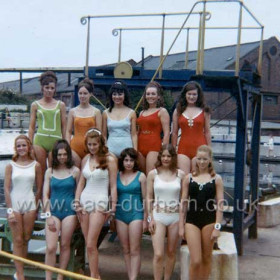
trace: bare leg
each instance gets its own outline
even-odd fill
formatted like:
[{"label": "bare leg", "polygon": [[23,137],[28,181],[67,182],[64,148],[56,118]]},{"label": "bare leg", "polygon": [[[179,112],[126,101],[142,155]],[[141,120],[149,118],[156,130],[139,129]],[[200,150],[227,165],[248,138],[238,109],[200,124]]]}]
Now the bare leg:
[{"label": "bare leg", "polygon": [[128,278],[131,279],[131,264],[130,253],[129,234],[129,226],[125,223],[119,220],[116,220],[116,224],[118,237],[121,243],[123,251],[126,269],[127,270]]},{"label": "bare leg", "polygon": [[190,172],[190,168],[191,164],[190,159],[186,156],[182,154],[178,154],[177,158],[178,164],[178,168],[185,172],[185,174],[189,174]]},{"label": "bare leg", "polygon": [[45,174],[46,169],[46,165],[47,153],[43,148],[37,145],[33,145],[34,149],[36,160],[40,163],[42,171],[42,174]]},{"label": "bare leg", "polygon": [[156,222],[156,229],[155,233],[152,236],[152,240],[154,252],[153,265],[154,280],[161,280],[162,278],[163,273],[164,253],[164,243],[166,232],[166,226],[160,223],[161,222]]},{"label": "bare leg", "polygon": [[34,210],[35,211],[30,211],[24,214],[23,217],[23,230],[24,234],[23,247],[23,257],[27,258],[28,247],[28,243],[31,237],[33,231],[35,219],[36,219],[36,211]]},{"label": "bare leg", "polygon": [[[45,232],[46,230],[46,249],[45,264],[49,265],[54,267],[56,262],[56,256],[57,244],[59,236],[59,233],[61,229],[61,223],[59,219],[53,216],[52,216],[55,222],[56,227],[56,231],[50,231],[49,228],[46,222]],[[52,272],[50,271],[46,271],[46,280],[52,280]]]},{"label": "bare leg", "polygon": [[129,237],[130,251],[130,255],[131,275],[130,280],[136,280],[141,268],[141,260],[140,249],[141,241],[143,226],[143,221],[141,220],[135,220],[129,224]]},{"label": "bare leg", "polygon": [[[66,269],[69,261],[70,255],[70,251],[71,239],[77,223],[77,218],[74,214],[63,219],[62,222],[61,229],[60,246],[59,267],[62,269]],[[58,280],[62,280],[64,278],[63,277],[60,273],[57,278]]]},{"label": "bare leg", "polygon": [[211,240],[211,235],[214,228],[214,224],[213,223],[203,227],[201,232],[202,238],[202,263],[200,267],[200,278],[203,279],[208,279],[210,275],[211,271],[212,252],[213,250],[214,240]]},{"label": "bare leg", "polygon": [[81,159],[79,155],[73,150],[72,151],[72,158],[74,162],[74,165],[79,168],[81,168]]},{"label": "bare leg", "polygon": [[150,152],[149,152],[146,158],[146,172],[147,176],[148,174],[151,170],[155,168],[155,164],[157,160],[158,154],[158,152],[154,152],[152,151]]},{"label": "bare leg", "polygon": [[190,256],[190,257],[189,280],[195,280],[200,279],[199,276],[200,267],[202,260],[202,254],[201,237],[201,233],[200,229],[192,224],[187,223],[185,226],[185,234],[189,250]]},{"label": "bare leg", "polygon": [[91,277],[99,279],[100,277],[98,267],[98,257],[97,242],[103,225],[105,221],[105,216],[103,213],[96,211],[95,213],[94,211],[90,213],[89,218],[89,224],[87,240],[87,249],[89,264]]},{"label": "bare leg", "polygon": [[196,157],[194,157],[191,161],[191,171],[194,171],[195,170],[196,162]]},{"label": "bare leg", "polygon": [[[18,256],[23,257],[23,219],[22,214],[19,213],[14,211],[14,213],[16,221],[14,222],[9,222],[9,225],[11,230],[13,242],[13,254]],[[18,279],[21,280],[25,280],[24,276],[23,263],[18,261],[14,261],[16,269],[16,274]]]},{"label": "bare leg", "polygon": [[140,170],[147,175],[145,172],[146,172],[146,159],[139,151],[138,154],[138,158],[139,162]]},{"label": "bare leg", "polygon": [[165,269],[164,276],[164,280],[168,280],[171,278],[173,271],[176,259],[176,249],[178,245],[179,234],[178,233],[179,228],[178,227],[178,222],[177,222],[173,224],[169,226],[168,225],[167,232],[168,232],[167,237],[168,235],[167,242],[167,255]]}]

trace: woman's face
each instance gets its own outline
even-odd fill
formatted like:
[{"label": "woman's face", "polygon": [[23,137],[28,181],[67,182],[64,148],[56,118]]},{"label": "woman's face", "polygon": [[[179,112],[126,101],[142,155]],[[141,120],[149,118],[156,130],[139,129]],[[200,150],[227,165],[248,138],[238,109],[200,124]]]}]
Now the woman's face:
[{"label": "woman's face", "polygon": [[150,87],[146,89],[145,97],[147,102],[149,105],[153,105],[156,104],[159,99],[159,94],[158,96],[157,88],[153,87]]},{"label": "woman's face", "polygon": [[84,104],[88,104],[91,96],[91,93],[86,89],[87,88],[83,86],[83,87],[80,88],[78,92],[78,96],[80,103]]},{"label": "woman's face", "polygon": [[197,89],[193,89],[195,90],[190,90],[186,92],[186,100],[189,105],[195,105],[195,104],[197,101],[198,97],[198,93]]},{"label": "woman's face", "polygon": [[172,157],[168,150],[164,150],[161,156],[161,160],[162,166],[169,167],[171,163],[172,159]]},{"label": "woman's face", "polygon": [[122,105],[124,102],[125,96],[124,92],[113,92],[112,95],[112,99],[115,105]]},{"label": "woman's face", "polygon": [[92,137],[94,138],[89,137],[87,140],[87,146],[90,153],[90,154],[94,155],[98,153],[100,146],[100,142],[98,137]]},{"label": "woman's face", "polygon": [[66,164],[68,158],[67,151],[63,148],[61,149],[59,149],[57,153],[57,158],[58,162],[62,165]]},{"label": "woman's face", "polygon": [[42,87],[42,92],[44,97],[49,98],[53,98],[54,95],[56,90],[56,84],[53,82],[48,83],[50,84],[44,85]]},{"label": "woman's face", "polygon": [[211,159],[209,153],[204,151],[198,151],[196,157],[196,162],[199,168],[199,169],[203,170],[208,169],[209,164],[211,161]]},{"label": "woman's face", "polygon": [[132,158],[128,155],[124,158],[123,163],[124,169],[128,171],[133,170],[135,162],[133,158]]},{"label": "woman's face", "polygon": [[27,155],[29,151],[29,147],[27,141],[24,139],[18,139],[16,142],[15,146],[16,148],[16,152],[18,155],[19,156],[25,156]]}]

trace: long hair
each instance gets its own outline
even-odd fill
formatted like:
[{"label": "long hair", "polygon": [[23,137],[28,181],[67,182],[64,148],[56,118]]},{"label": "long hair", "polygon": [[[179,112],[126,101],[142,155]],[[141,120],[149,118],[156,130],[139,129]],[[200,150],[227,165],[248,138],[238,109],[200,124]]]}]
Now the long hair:
[{"label": "long hair", "polygon": [[72,154],[70,146],[66,140],[62,139],[56,141],[52,150],[52,168],[55,169],[60,165],[60,164],[57,157],[58,157],[58,153],[59,149],[65,149],[67,156],[66,167],[70,169],[74,164],[72,158]]},{"label": "long hair", "polygon": [[177,154],[175,149],[172,144],[166,144],[162,146],[161,150],[160,150],[158,155],[156,164],[155,165],[156,169],[161,166],[162,166],[161,158],[164,151],[167,150],[171,156],[171,162],[169,167],[172,172],[175,172],[177,169]]},{"label": "long hair", "polygon": [[28,149],[28,153],[27,155],[29,159],[34,160],[34,157],[32,153],[32,144],[30,140],[27,136],[23,135],[20,135],[16,137],[14,143],[14,150],[15,152],[12,158],[12,159],[15,163],[18,159],[19,155],[17,153],[17,147],[16,149],[17,141],[20,139],[22,139],[26,141]]},{"label": "long hair", "polygon": [[89,93],[93,94],[94,90],[94,85],[93,81],[88,78],[87,78],[83,79],[83,80],[79,82],[78,86],[78,90],[79,92],[80,88],[85,87],[89,92]]},{"label": "long hair", "polygon": [[52,82],[56,84],[57,84],[57,78],[56,74],[52,71],[47,71],[43,73],[42,73],[39,79],[39,81],[42,87],[43,86],[47,85]]},{"label": "long hair", "polygon": [[143,106],[143,110],[147,110],[149,108],[149,104],[146,99],[146,92],[148,88],[156,88],[159,98],[157,102],[157,108],[162,107],[164,103],[163,96],[163,91],[162,87],[158,82],[152,81],[147,84],[144,91],[144,95],[142,104]]},{"label": "long hair", "polygon": [[105,169],[108,167],[107,158],[108,152],[108,148],[105,144],[105,140],[103,136],[99,130],[95,128],[92,128],[88,130],[85,137],[85,149],[87,153],[90,153],[87,146],[89,138],[90,139],[97,138],[99,142],[99,149],[97,154],[99,165],[97,168]]},{"label": "long hair", "polygon": [[133,148],[125,148],[121,153],[118,160],[119,171],[123,171],[125,170],[124,165],[123,163],[126,156],[128,156],[133,159],[134,163],[133,170],[134,172],[139,170],[138,154],[136,150]]},{"label": "long hair", "polygon": [[127,85],[122,81],[115,81],[113,85],[111,87],[109,91],[109,112],[111,112],[114,106],[114,103],[112,98],[112,94],[115,92],[120,93],[124,93],[124,100],[123,104],[128,107],[129,107],[130,103],[129,98],[129,93]]},{"label": "long hair", "polygon": [[[202,145],[198,147],[197,152],[204,152],[208,153],[210,160],[208,167],[208,172],[213,178],[216,174],[216,173],[214,169],[213,162],[213,154],[212,149],[208,146],[206,145]],[[194,171],[192,172],[193,176],[197,176],[201,173],[199,173],[199,168],[197,162],[196,162]]]},{"label": "long hair", "polygon": [[206,112],[210,112],[210,108],[205,105],[204,96],[204,94],[202,88],[199,83],[198,83],[194,81],[190,81],[184,85],[181,91],[179,100],[177,105],[177,109],[178,115],[180,115],[184,112],[188,105],[186,98],[186,93],[189,91],[193,90],[197,90],[198,96],[197,100],[195,104],[198,107],[202,109]]}]

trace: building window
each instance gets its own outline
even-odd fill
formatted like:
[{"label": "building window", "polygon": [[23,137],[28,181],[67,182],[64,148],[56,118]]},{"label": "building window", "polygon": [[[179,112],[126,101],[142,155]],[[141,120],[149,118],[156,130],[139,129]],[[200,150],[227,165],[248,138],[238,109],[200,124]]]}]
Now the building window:
[{"label": "building window", "polygon": [[274,95],[264,95],[264,104],[273,105],[277,105],[278,103],[278,96]]},{"label": "building window", "polygon": [[269,51],[272,56],[275,56],[277,53],[277,47],[276,46],[272,46]]}]

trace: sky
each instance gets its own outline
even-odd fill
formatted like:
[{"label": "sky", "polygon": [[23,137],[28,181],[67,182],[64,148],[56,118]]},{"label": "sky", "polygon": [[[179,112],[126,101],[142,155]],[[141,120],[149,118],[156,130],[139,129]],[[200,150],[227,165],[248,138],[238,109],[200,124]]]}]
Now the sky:
[{"label": "sky", "polygon": [[[0,0],[0,68],[55,67],[85,67],[87,26],[80,23],[81,17],[91,15],[133,14],[156,13],[188,12],[197,1],[193,0],[57,0]],[[119,38],[112,35],[112,29],[123,27],[162,27],[162,17],[136,17],[132,18],[117,18],[91,19],[89,65],[93,66],[117,62]],[[122,31],[122,61],[133,59],[137,62],[141,60],[141,47],[144,47],[145,55],[159,55],[161,35],[159,31]],[[264,39],[274,36],[280,39],[280,23],[279,18],[280,0],[243,0],[244,4],[255,16],[264,27]],[[206,10],[211,12],[211,19],[205,24],[209,26],[237,26],[239,5],[235,3],[207,3]],[[206,30],[205,48],[209,48],[237,43],[237,31],[220,31]],[[260,40],[260,30],[243,30],[241,38],[242,43]],[[170,53],[184,52],[186,43],[186,31],[182,31]],[[166,16],[165,27],[180,27],[186,16]],[[168,50],[177,33],[176,31],[166,31],[164,53]],[[196,50],[198,31],[193,30],[190,33],[190,50]],[[247,12],[243,10],[243,26],[257,26]],[[0,82],[18,79],[18,74],[9,74],[0,72]],[[185,26],[197,27],[199,19],[197,15],[192,15]],[[202,11],[203,7],[200,3],[193,11]],[[24,78],[29,77],[28,73],[24,74]]]}]

